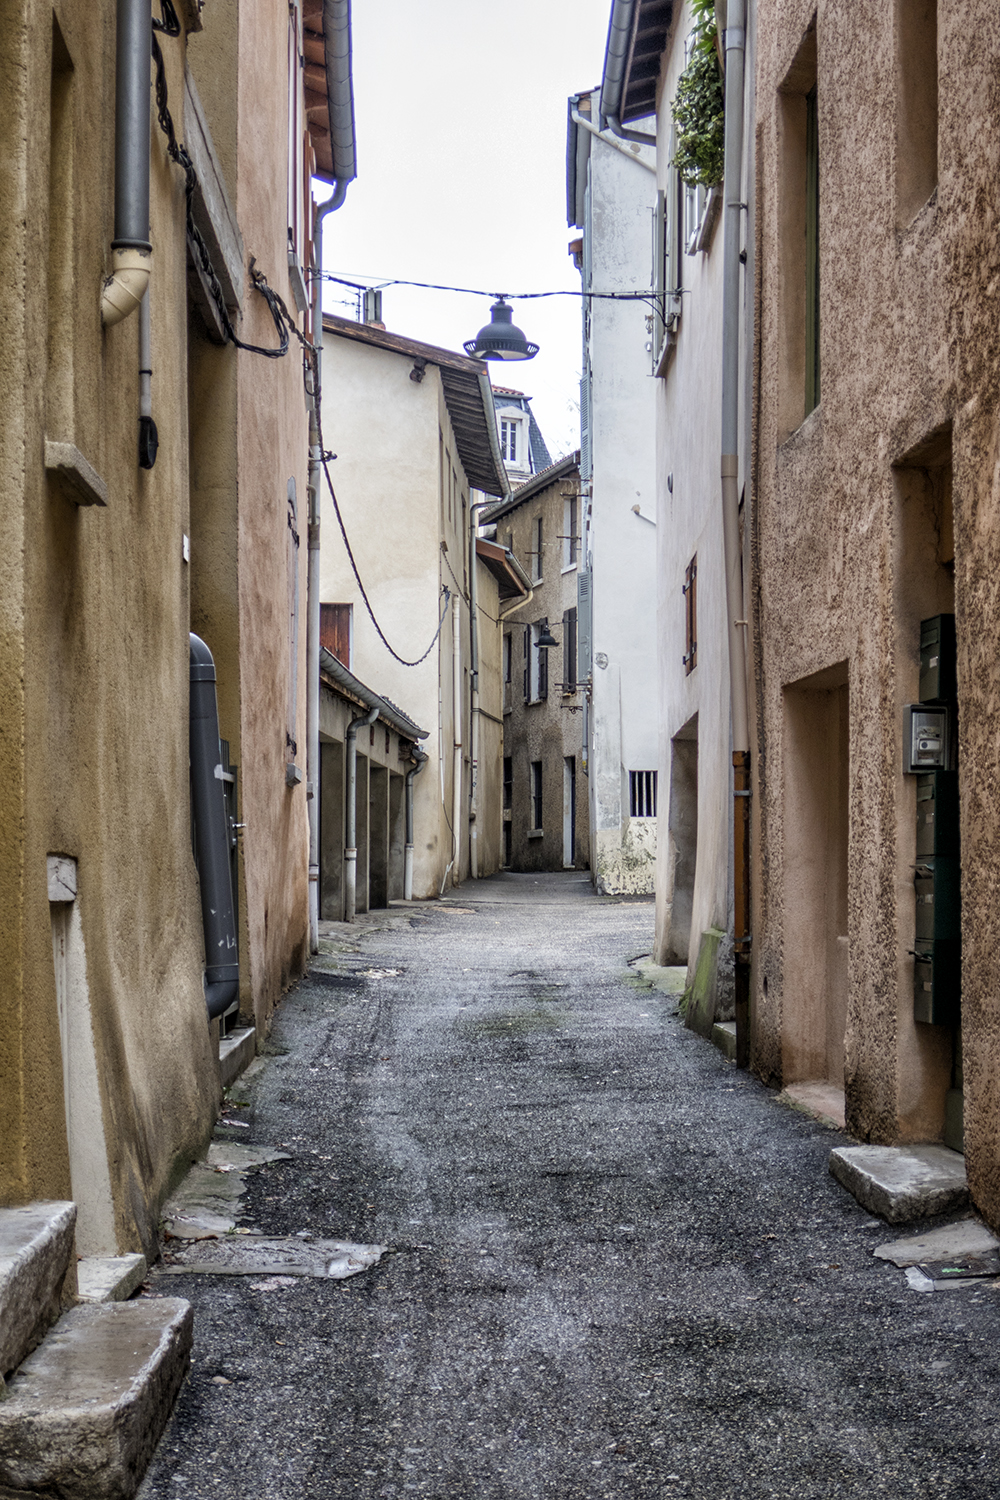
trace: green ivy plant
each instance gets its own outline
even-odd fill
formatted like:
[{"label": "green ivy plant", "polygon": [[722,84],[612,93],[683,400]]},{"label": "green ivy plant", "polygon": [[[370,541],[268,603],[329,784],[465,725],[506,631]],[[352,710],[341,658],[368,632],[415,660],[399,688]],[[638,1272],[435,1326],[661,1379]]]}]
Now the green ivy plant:
[{"label": "green ivy plant", "polygon": [[689,62],[681,75],[671,107],[677,134],[674,163],[683,182],[691,186],[701,185],[710,186],[722,181],[724,165],[724,83],[716,46],[717,31],[714,0],[694,0],[693,48]]}]

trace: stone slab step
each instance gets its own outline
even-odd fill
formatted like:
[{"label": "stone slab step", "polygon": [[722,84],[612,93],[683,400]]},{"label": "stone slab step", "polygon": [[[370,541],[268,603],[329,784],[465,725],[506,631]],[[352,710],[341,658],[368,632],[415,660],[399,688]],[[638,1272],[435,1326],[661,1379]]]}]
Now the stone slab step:
[{"label": "stone slab step", "polygon": [[221,1086],[226,1091],[246,1068],[256,1055],[256,1031],[253,1026],[235,1030],[221,1039],[219,1046],[219,1059]]},{"label": "stone slab step", "polygon": [[0,1209],[0,1378],[17,1367],[59,1315],[73,1246],[76,1211],[74,1202],[50,1201]]},{"label": "stone slab step", "polygon": [[190,1363],[193,1321],[191,1305],[182,1299],[160,1298],[75,1307],[65,1314],[11,1379],[6,1400],[0,1403],[0,1487],[57,1496],[62,1500],[131,1500],[143,1477]]},{"label": "stone slab step", "polygon": [[116,1257],[88,1257],[80,1259],[77,1264],[78,1301],[88,1303],[101,1303],[113,1301],[126,1301],[145,1281],[148,1267],[145,1256],[137,1252]]},{"label": "stone slab step", "polygon": [[870,1212],[894,1224],[955,1211],[969,1205],[969,1193],[963,1156],[943,1146],[923,1145],[900,1147],[864,1145],[834,1149],[829,1158],[829,1171]]},{"label": "stone slab step", "polygon": [[711,1036],[712,1042],[723,1054],[728,1059],[735,1062],[737,1053],[736,1021],[729,1022],[717,1022],[713,1024]]}]

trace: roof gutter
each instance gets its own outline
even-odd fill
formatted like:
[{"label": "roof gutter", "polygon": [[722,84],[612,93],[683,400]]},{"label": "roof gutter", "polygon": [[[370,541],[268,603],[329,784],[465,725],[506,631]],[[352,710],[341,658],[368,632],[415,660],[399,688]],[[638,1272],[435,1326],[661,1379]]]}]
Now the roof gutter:
[{"label": "roof gutter", "polygon": [[429,731],[422,729],[356,678],[327,648],[320,646],[320,668],[349,694],[369,709],[377,709],[377,715],[405,739],[413,741],[427,738]]},{"label": "roof gutter", "polygon": [[356,148],[352,67],[351,0],[324,0],[323,17],[329,115],[334,182],[334,193],[327,212],[339,208],[343,202],[348,186],[357,176]]},{"label": "roof gutter", "polygon": [[600,100],[600,113],[601,125],[610,127],[613,134],[621,139],[647,145],[656,145],[656,135],[633,130],[621,125],[621,114],[625,88],[639,15],[641,0],[614,0],[609,27]]}]

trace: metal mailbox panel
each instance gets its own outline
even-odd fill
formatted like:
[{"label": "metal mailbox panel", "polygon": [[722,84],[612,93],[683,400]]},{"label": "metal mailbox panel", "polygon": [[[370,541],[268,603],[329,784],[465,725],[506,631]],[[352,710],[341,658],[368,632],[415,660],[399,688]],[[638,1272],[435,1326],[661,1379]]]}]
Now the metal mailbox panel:
[{"label": "metal mailbox panel", "polygon": [[915,871],[916,909],[915,937],[922,940],[959,939],[961,930],[960,879],[960,863],[957,858],[948,856],[933,856],[918,861]]},{"label": "metal mailbox panel", "polygon": [[959,1014],[961,957],[959,940],[918,941],[914,944],[914,1019],[923,1024],[952,1025],[957,1021]]},{"label": "metal mailbox panel", "polygon": [[928,704],[953,702],[956,697],[956,643],[954,615],[944,614],[921,621],[919,700]]},{"label": "metal mailbox panel", "polygon": [[956,771],[944,770],[919,774],[917,781],[917,819],[916,852],[918,859],[923,856],[957,856],[959,852],[959,823],[958,776]]}]

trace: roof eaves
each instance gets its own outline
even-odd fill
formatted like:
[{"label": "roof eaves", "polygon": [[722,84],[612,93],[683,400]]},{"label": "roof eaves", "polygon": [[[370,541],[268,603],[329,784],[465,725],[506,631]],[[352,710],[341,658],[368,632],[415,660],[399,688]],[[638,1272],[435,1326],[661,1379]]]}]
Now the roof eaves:
[{"label": "roof eaves", "polygon": [[328,685],[343,692],[357,702],[370,708],[378,707],[380,719],[407,739],[414,740],[428,738],[429,731],[421,729],[400,709],[389,700],[375,693],[354,676],[326,647],[320,646],[320,670],[329,680]]}]

